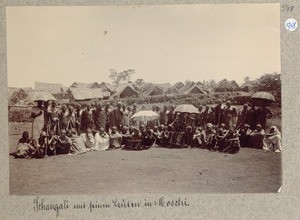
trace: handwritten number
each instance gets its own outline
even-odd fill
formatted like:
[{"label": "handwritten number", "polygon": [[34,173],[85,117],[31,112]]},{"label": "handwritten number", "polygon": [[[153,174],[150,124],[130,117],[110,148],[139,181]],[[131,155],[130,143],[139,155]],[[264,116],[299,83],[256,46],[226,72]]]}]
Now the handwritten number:
[{"label": "handwritten number", "polygon": [[282,5],[282,11],[285,12],[293,12],[294,8],[294,6],[286,5]]}]

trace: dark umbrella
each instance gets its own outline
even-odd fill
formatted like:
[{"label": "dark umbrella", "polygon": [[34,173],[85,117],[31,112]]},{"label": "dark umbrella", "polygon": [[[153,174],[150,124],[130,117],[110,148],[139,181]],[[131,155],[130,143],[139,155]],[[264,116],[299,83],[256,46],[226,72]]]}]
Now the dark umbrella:
[{"label": "dark umbrella", "polygon": [[267,92],[258,92],[254,94],[251,98],[254,102],[260,105],[271,104],[269,103],[275,102],[275,99],[273,95]]}]

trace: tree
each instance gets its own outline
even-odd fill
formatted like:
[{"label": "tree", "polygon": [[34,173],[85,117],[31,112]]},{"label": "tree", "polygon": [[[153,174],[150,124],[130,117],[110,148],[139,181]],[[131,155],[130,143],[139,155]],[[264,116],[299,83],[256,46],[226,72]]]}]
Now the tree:
[{"label": "tree", "polygon": [[112,83],[116,86],[117,86],[121,83],[128,82],[130,79],[131,75],[135,73],[135,70],[130,69],[122,71],[123,72],[118,72],[114,69],[110,69],[110,73],[109,77],[112,81]]},{"label": "tree", "polygon": [[145,83],[144,79],[137,79],[135,82],[136,85],[140,86],[144,84],[145,84]]},{"label": "tree", "polygon": [[244,78],[244,82],[246,82],[250,81],[250,77],[248,76]]},{"label": "tree", "polygon": [[211,79],[209,82],[209,88],[213,89],[215,87],[216,83],[214,79]]},{"label": "tree", "polygon": [[271,74],[265,74],[259,78],[259,79],[255,81],[254,86],[254,90],[257,91],[281,91],[281,75],[275,72]]}]

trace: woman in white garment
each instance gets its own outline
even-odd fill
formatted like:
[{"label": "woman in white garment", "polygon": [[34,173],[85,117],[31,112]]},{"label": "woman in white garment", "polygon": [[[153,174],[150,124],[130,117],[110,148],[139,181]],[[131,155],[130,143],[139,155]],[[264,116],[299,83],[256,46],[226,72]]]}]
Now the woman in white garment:
[{"label": "woman in white garment", "polygon": [[95,144],[93,149],[99,151],[103,151],[108,149],[109,147],[110,140],[109,135],[105,132],[104,128],[101,127],[99,131],[95,135]]},{"label": "woman in white garment", "polygon": [[276,126],[272,126],[270,129],[270,133],[265,135],[267,136],[264,139],[264,150],[266,151],[273,150],[277,153],[282,152],[282,143],[281,134],[277,127]]}]

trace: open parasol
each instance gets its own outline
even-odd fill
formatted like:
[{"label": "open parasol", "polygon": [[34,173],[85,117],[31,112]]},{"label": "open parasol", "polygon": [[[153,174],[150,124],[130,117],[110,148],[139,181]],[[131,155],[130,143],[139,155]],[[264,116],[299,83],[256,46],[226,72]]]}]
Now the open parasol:
[{"label": "open parasol", "polygon": [[159,116],[156,112],[152,111],[140,111],[131,116],[130,120],[140,122],[144,122],[151,121],[158,118]]},{"label": "open parasol", "polygon": [[267,92],[258,92],[254,94],[251,98],[253,101],[260,105],[269,104],[272,102],[275,102],[275,99],[273,95]]},{"label": "open parasol", "polygon": [[29,98],[30,98],[31,101],[39,101],[39,100],[41,101],[56,100],[53,95],[48,92],[42,91],[37,91],[33,93],[32,93]]},{"label": "open parasol", "polygon": [[185,104],[177,106],[174,110],[175,112],[190,113],[199,113],[199,110],[194,106],[190,104]]}]

